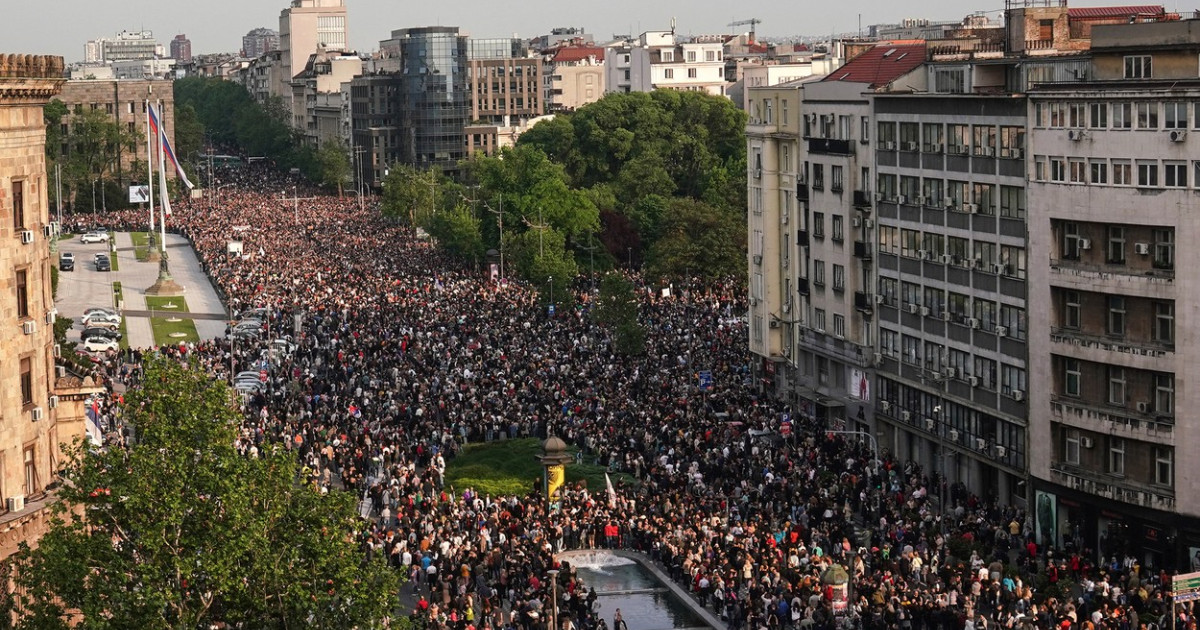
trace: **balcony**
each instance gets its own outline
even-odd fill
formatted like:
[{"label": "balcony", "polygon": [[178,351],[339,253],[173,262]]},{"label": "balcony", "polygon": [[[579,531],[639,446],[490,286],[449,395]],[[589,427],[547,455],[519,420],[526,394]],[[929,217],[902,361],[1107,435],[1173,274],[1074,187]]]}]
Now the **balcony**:
[{"label": "balcony", "polygon": [[1125,355],[1159,359],[1174,353],[1174,345],[1147,340],[1129,340],[1112,336],[1091,334],[1078,330],[1051,326],[1051,343],[1075,346],[1086,351],[1078,353],[1081,358],[1099,362],[1110,362],[1109,359],[1090,351],[1119,353]]},{"label": "balcony", "polygon": [[808,153],[817,154],[854,155],[854,148],[852,142],[848,140],[844,140],[828,138],[808,138]]},{"label": "balcony", "polygon": [[855,309],[869,316],[873,311],[875,303],[875,299],[874,295],[866,292],[856,291],[854,294],[854,305]]},{"label": "balcony", "polygon": [[803,201],[807,202],[810,198],[809,194],[809,190],[806,184],[802,182],[797,184],[797,197],[799,201]]},{"label": "balcony", "polygon": [[807,230],[799,230],[797,233],[797,245],[803,247],[809,246],[809,234]]},{"label": "balcony", "polygon": [[[1061,395],[1052,395],[1051,400],[1052,420],[1065,425],[1103,435],[1108,435],[1140,441],[1161,444],[1171,444],[1173,440],[1173,418],[1164,416],[1151,418],[1148,414],[1139,414],[1133,409],[1120,409],[1090,404],[1083,400]],[[1123,416],[1117,412],[1124,412]]]},{"label": "balcony", "polygon": [[1174,270],[1153,269],[1137,270],[1125,266],[1115,265],[1101,265],[1086,263],[1065,259],[1052,259],[1050,263],[1050,277],[1052,285],[1086,291],[1103,291],[1107,293],[1115,293],[1159,299],[1174,299]]},{"label": "balcony", "polygon": [[854,249],[853,256],[864,261],[869,261],[873,259],[873,254],[871,244],[863,241],[854,241]]},{"label": "balcony", "polygon": [[1121,484],[1119,480],[1094,471],[1083,470],[1075,466],[1056,461],[1051,466],[1051,481],[1086,494],[1147,508],[1171,511],[1175,509],[1175,498],[1167,488],[1150,488],[1130,487],[1134,484]]},{"label": "balcony", "polygon": [[857,208],[870,208],[872,204],[871,192],[868,190],[855,190],[853,193],[853,206]]},{"label": "balcony", "polygon": [[811,293],[809,280],[806,278],[799,278],[798,281],[798,291],[799,295],[803,296],[807,296]]}]

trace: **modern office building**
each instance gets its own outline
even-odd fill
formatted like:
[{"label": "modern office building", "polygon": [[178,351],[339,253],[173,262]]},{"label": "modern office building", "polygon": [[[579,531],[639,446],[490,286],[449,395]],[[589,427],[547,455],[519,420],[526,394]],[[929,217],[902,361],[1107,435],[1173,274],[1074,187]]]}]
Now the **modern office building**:
[{"label": "modern office building", "polygon": [[152,31],[122,31],[112,38],[103,38],[87,42],[85,46],[85,63],[102,63],[141,59],[150,59],[165,56],[163,48],[154,38]]},{"label": "modern office building", "polygon": [[399,110],[403,76],[385,72],[354,77],[350,83],[350,108],[352,147],[359,159],[357,165],[360,180],[369,183],[372,188],[378,188],[386,174],[388,165],[400,162],[400,149]]},{"label": "modern office building", "polygon": [[170,57],[178,62],[186,63],[191,61],[192,56],[191,47],[191,43],[185,34],[179,34],[172,39],[170,43]]},{"label": "modern office building", "polygon": [[394,30],[391,39],[381,43],[381,48],[396,47],[402,66],[399,79],[398,101],[395,106],[398,116],[398,160],[404,163],[424,168],[435,167],[451,170],[466,156],[465,128],[471,113],[471,95],[467,36],[460,34],[457,27],[435,26]]},{"label": "modern office building", "polygon": [[1057,545],[1076,536],[1105,556],[1131,555],[1145,566],[1185,569],[1200,544],[1200,467],[1193,454],[1200,452],[1200,427],[1187,420],[1186,410],[1200,404],[1200,389],[1190,387],[1187,372],[1197,349],[1199,321],[1189,303],[1200,289],[1188,245],[1200,232],[1195,219],[1200,191],[1200,73],[1200,20],[1188,19],[1092,28],[1092,65],[1082,81],[1038,85],[1029,92],[1029,216],[1030,302],[1037,305],[1037,317],[1030,317],[1030,343],[1044,350],[1031,353],[1030,414],[1044,420],[1033,424],[1030,448],[1040,536]]},{"label": "modern office building", "polygon": [[291,79],[302,71],[310,57],[321,47],[327,50],[348,50],[348,29],[346,8],[344,0],[292,0],[290,6],[281,11],[279,21],[279,49],[282,53],[280,79],[272,93],[287,99],[291,98]]},{"label": "modern office building", "polygon": [[21,543],[33,544],[48,528],[62,446],[83,435],[84,398],[104,391],[94,383],[74,377],[55,365],[53,323],[56,317],[51,287],[51,238],[55,235],[47,202],[48,179],[46,171],[43,108],[62,86],[63,58],[27,55],[0,55],[0,180],[0,285],[6,298],[0,306],[0,351],[6,359],[0,363],[0,530],[0,559],[13,554]]},{"label": "modern office building", "polygon": [[468,71],[471,109],[469,119],[473,124],[510,126],[544,114],[544,94],[542,90],[542,61],[538,56],[528,56],[523,40],[516,38],[468,39]]},{"label": "modern office building", "polygon": [[254,59],[272,51],[278,50],[280,44],[278,31],[262,27],[250,30],[246,35],[242,37],[242,56]]}]

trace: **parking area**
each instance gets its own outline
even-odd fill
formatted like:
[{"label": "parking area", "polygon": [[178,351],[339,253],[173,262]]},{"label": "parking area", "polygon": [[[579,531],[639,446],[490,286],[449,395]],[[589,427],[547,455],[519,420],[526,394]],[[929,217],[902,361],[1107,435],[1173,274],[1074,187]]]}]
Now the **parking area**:
[{"label": "parking area", "polygon": [[[93,307],[119,308],[126,321],[127,340],[129,347],[146,348],[155,345],[144,292],[158,279],[159,263],[140,262],[136,260],[130,233],[115,233],[112,243],[81,243],[78,235],[58,243],[58,252],[72,252],[76,258],[75,271],[60,271],[56,304],[59,316],[76,320],[67,337],[69,341],[79,342],[83,327],[79,320],[86,309]],[[225,331],[224,308],[200,266],[186,238],[168,233],[167,242],[172,276],[185,290],[185,296],[190,312],[176,314],[180,317],[193,319],[199,338],[205,339],[223,336]],[[116,261],[117,271],[97,271],[94,258],[97,253],[107,253]],[[121,282],[123,303],[118,305],[113,289],[113,282]]]}]

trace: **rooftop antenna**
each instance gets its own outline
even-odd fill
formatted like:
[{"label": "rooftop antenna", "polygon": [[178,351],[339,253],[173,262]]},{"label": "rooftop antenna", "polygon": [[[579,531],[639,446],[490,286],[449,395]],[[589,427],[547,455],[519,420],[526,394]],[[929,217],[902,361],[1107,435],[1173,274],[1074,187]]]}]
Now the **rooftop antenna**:
[{"label": "rooftop antenna", "polygon": [[674,35],[676,30],[676,18],[672,17],[670,22],[671,28],[671,34]]}]

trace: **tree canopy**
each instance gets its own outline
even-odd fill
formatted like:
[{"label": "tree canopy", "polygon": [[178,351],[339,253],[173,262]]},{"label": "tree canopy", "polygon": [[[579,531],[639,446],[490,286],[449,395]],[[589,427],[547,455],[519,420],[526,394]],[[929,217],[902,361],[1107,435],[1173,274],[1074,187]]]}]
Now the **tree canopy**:
[{"label": "tree canopy", "polygon": [[360,526],[353,495],[337,492],[322,495],[306,480],[292,451],[269,444],[257,458],[240,454],[236,448],[238,412],[232,407],[229,389],[201,370],[158,358],[147,365],[145,387],[127,395],[126,418],[136,429],[137,443],[133,447],[96,451],[79,444],[69,450],[51,526],[35,551],[25,547],[13,558],[19,628],[193,628],[227,624],[231,627],[378,627],[393,606],[400,578],[378,558],[368,561],[357,538]]}]

